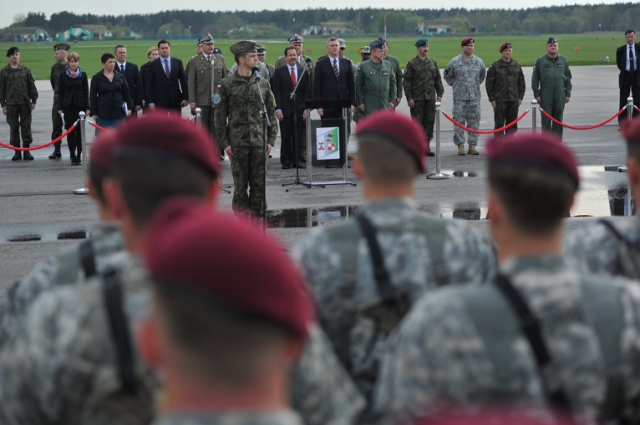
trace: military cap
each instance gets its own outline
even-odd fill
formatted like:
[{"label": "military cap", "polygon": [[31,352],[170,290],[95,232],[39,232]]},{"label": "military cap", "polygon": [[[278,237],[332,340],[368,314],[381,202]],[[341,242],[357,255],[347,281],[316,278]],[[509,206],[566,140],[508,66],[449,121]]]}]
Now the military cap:
[{"label": "military cap", "polygon": [[148,235],[143,247],[143,259],[155,285],[193,296],[197,300],[244,318],[270,322],[288,332],[297,339],[304,339],[307,335],[313,309],[302,278],[283,247],[248,221],[226,212],[215,211],[204,206],[195,199],[184,197],[174,197],[163,204],[149,224]]},{"label": "military cap", "polygon": [[90,162],[90,168],[98,171],[104,175],[110,174],[111,172],[114,151],[118,145],[117,131],[114,129],[105,129],[97,135],[91,144],[89,152]]},{"label": "military cap", "polygon": [[222,50],[219,48],[214,48],[214,49],[213,53],[216,54],[222,55],[220,54],[222,54]]},{"label": "military cap", "polygon": [[6,56],[8,57],[14,55],[12,54],[18,53],[20,52],[19,48],[14,46],[15,47],[10,47],[7,51],[7,52]]},{"label": "military cap", "polygon": [[506,49],[512,49],[512,44],[507,42],[508,43],[503,43],[503,44],[499,46],[499,51],[502,52]]},{"label": "military cap", "polygon": [[469,38],[464,38],[461,43],[462,48],[463,47],[466,46],[475,42],[474,38],[468,37]]},{"label": "military cap", "polygon": [[53,46],[53,50],[55,51],[62,50],[66,51],[70,50],[70,45],[66,43],[58,43]]},{"label": "military cap", "polygon": [[290,44],[297,43],[303,43],[303,37],[297,34],[295,34],[295,35],[289,38],[288,41]]},{"label": "military cap", "polygon": [[197,45],[208,44],[214,44],[214,42],[213,38],[211,34],[206,34],[198,39],[197,41]]},{"label": "military cap", "polygon": [[512,136],[492,138],[487,144],[487,154],[489,169],[505,165],[515,165],[521,168],[532,168],[558,172],[567,176],[575,183],[576,190],[579,185],[579,176],[576,158],[571,151],[558,136],[548,132],[540,133],[520,133]]},{"label": "military cap", "polygon": [[429,39],[425,38],[421,38],[415,42],[415,47],[419,47],[424,46],[429,44]]},{"label": "military cap", "polygon": [[256,50],[259,56],[264,56],[266,53],[266,48],[263,46],[257,46]]},{"label": "military cap", "polygon": [[554,37],[549,37],[546,44],[548,45],[551,44],[556,44],[557,42],[556,38]]},{"label": "military cap", "polygon": [[365,135],[375,135],[403,149],[414,158],[421,173],[425,172],[426,168],[427,138],[422,128],[416,121],[405,115],[383,110],[374,113],[359,122],[356,131],[358,137]]},{"label": "military cap", "polygon": [[381,49],[384,47],[384,43],[381,40],[377,39],[379,40],[375,40],[370,43],[369,46],[371,50],[376,49]]},{"label": "military cap", "polygon": [[377,39],[384,44],[388,42],[386,38],[382,36]]},{"label": "military cap", "polygon": [[244,40],[236,43],[230,47],[230,51],[235,55],[248,52],[252,52],[256,51],[257,47],[257,42],[250,40]]},{"label": "military cap", "polygon": [[368,46],[365,46],[361,47],[361,53],[366,54],[370,54],[371,52],[370,47]]},{"label": "military cap", "polygon": [[119,142],[115,153],[115,157],[136,154],[144,154],[154,152],[165,154],[169,157],[184,157],[216,177],[220,172],[220,167],[218,149],[210,134],[200,126],[194,126],[193,123],[162,111],[156,111],[148,114],[142,119],[136,120],[128,120],[117,130]]},{"label": "military cap", "polygon": [[338,39],[340,49],[346,49],[346,44],[345,40],[341,39]]}]

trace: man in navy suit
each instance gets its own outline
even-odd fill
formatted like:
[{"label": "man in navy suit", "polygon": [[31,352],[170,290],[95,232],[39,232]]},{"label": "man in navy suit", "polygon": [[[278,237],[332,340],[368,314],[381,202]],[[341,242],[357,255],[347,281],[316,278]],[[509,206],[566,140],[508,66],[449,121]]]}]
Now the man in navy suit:
[{"label": "man in navy suit", "polygon": [[176,111],[180,114],[181,108],[188,105],[188,94],[187,83],[183,65],[181,60],[170,56],[170,43],[166,40],[160,40],[157,45],[160,56],[158,60],[152,61],[149,65],[149,73],[147,85],[147,90],[148,102],[150,109],[163,108]]},{"label": "man in navy suit", "polygon": [[[309,71],[298,64],[296,48],[290,46],[285,49],[286,66],[275,69],[273,79],[273,91],[276,102],[276,117],[280,121],[281,143],[281,163],[283,169],[289,169],[292,165],[297,168],[306,168],[306,164],[303,158],[302,144],[304,139],[304,121],[306,117],[305,102],[311,98],[310,77]],[[297,86],[295,94],[295,106],[290,95]]]},{"label": "man in navy suit", "polygon": [[131,117],[137,117],[137,111],[142,110],[143,89],[140,71],[137,65],[127,61],[127,48],[123,45],[117,45],[114,50],[116,61],[115,71],[122,73],[129,87],[130,94],[135,106],[135,111],[132,111]]},{"label": "man in navy suit", "polygon": [[[620,71],[619,76],[620,100],[620,108],[627,106],[627,99],[631,93],[635,106],[640,105],[640,72],[638,72],[638,61],[640,58],[640,47],[635,42],[635,30],[629,28],[625,33],[626,44],[618,48],[616,52],[616,62]],[[625,112],[618,117],[619,123],[628,117],[627,112]],[[634,107],[633,114],[634,118],[638,113]]]},{"label": "man in navy suit", "polygon": [[[326,47],[328,55],[317,62],[315,67],[314,84],[314,92],[316,100],[327,100],[348,99],[351,105],[350,112],[355,109],[355,91],[353,66],[351,61],[339,56],[340,48],[340,44],[338,38],[330,38],[327,42]],[[325,119],[334,118],[342,118],[342,108],[325,109],[319,108],[318,112],[321,117]]]}]

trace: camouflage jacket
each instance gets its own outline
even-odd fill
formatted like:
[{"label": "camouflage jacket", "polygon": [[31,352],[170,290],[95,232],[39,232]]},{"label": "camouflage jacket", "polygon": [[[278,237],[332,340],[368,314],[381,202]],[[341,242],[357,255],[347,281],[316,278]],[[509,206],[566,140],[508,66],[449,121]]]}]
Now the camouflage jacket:
[{"label": "camouflage jacket", "polygon": [[423,60],[416,56],[407,63],[404,78],[404,90],[407,100],[411,100],[418,101],[427,99],[430,100],[435,100],[439,97],[443,97],[444,89],[440,73],[437,63],[434,59],[427,57]]},{"label": "camouflage jacket", "polygon": [[8,105],[15,105],[36,104],[38,96],[38,92],[36,88],[34,78],[30,68],[20,65],[16,68],[12,68],[9,64],[0,70],[0,104],[3,108]]},{"label": "camouflage jacket", "polygon": [[54,93],[54,107],[57,107],[59,99],[58,90],[60,79],[60,74],[66,71],[68,64],[62,64],[57,62],[51,67],[50,78],[50,83]]},{"label": "camouflage jacket", "polygon": [[225,63],[224,58],[220,55],[212,54],[213,64],[207,60],[204,54],[192,57],[189,61],[186,68],[188,87],[189,103],[199,106],[212,106],[215,89],[221,82],[223,78],[227,77],[229,73]]},{"label": "camouflage jacket", "polygon": [[480,84],[485,80],[486,72],[482,59],[474,55],[470,60],[464,59],[462,55],[458,55],[451,60],[444,71],[444,78],[448,85],[453,86],[453,99],[467,101],[479,101],[481,98]]},{"label": "camouflage jacket", "polygon": [[398,59],[392,56],[387,55],[384,59],[390,62],[392,65],[396,82],[396,98],[403,98],[403,80],[404,76],[398,60]]},{"label": "camouflage jacket", "polygon": [[519,63],[513,59],[509,62],[499,59],[492,64],[487,71],[486,80],[486,91],[490,102],[495,101],[518,101],[523,99],[526,90],[524,75],[521,67]]},{"label": "camouflage jacket", "polygon": [[246,78],[236,74],[223,80],[214,100],[215,112],[215,126],[221,148],[231,147],[252,146],[258,147],[263,145],[263,120],[261,115],[262,107],[259,94],[258,84],[265,102],[271,126],[267,128],[267,143],[273,146],[278,133],[278,128],[275,111],[275,99],[268,81],[264,79],[257,80],[252,76]]},{"label": "camouflage jacket", "polygon": [[164,414],[152,423],[152,425],[303,425],[301,418],[294,412],[289,410],[271,411],[250,410],[244,411],[234,410],[229,412],[221,411],[216,411],[208,412],[204,411],[192,412],[173,412]]},{"label": "camouflage jacket", "polygon": [[568,257],[572,258],[583,271],[587,272],[600,273],[618,276],[623,276],[640,281],[640,214],[632,217],[609,219],[605,219],[615,230],[611,229],[601,222],[593,223],[575,230],[565,238],[565,251]]},{"label": "camouflage jacket", "polygon": [[[339,357],[363,393],[369,397],[377,374],[378,363],[381,358],[385,341],[384,333],[370,316],[363,312],[365,308],[379,302],[380,298],[374,276],[368,245],[363,236],[351,238],[346,227],[341,227],[343,238],[339,242],[331,238],[327,230],[317,229],[301,240],[293,250],[293,254],[310,285],[319,318]],[[437,279],[425,234],[416,229],[419,218],[430,215],[419,211],[413,201],[405,198],[366,202],[358,211],[367,216],[378,230],[377,238],[392,285],[402,291],[411,303],[427,291],[436,287]],[[494,269],[494,257],[491,245],[477,232],[461,220],[444,221],[446,239],[441,243],[449,283],[478,283],[490,278]],[[336,225],[348,226],[356,223],[352,220]]]},{"label": "camouflage jacket", "polygon": [[387,414],[387,423],[400,424],[409,423],[417,417],[427,417],[449,409],[470,409],[507,404],[526,414],[543,414],[548,407],[545,389],[561,388],[567,396],[574,416],[586,423],[612,423],[607,421],[625,418],[636,424],[640,410],[637,400],[640,394],[640,286],[628,280],[581,274],[561,254],[549,254],[509,259],[500,265],[500,270],[524,298],[541,325],[542,335],[549,349],[551,363],[540,373],[530,346],[523,334],[512,307],[494,284],[448,288],[427,294],[416,303],[389,345],[376,391],[375,410]]}]

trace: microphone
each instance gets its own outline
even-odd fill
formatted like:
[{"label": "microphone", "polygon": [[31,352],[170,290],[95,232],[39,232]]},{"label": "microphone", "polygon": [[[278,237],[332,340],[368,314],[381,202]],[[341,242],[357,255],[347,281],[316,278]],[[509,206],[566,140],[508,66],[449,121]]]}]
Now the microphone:
[{"label": "microphone", "polygon": [[309,69],[313,68],[312,67],[312,62],[311,58],[307,57],[306,60],[306,67]]},{"label": "microphone", "polygon": [[260,80],[259,68],[257,67],[253,67],[252,70],[253,76],[257,79],[255,80]]}]

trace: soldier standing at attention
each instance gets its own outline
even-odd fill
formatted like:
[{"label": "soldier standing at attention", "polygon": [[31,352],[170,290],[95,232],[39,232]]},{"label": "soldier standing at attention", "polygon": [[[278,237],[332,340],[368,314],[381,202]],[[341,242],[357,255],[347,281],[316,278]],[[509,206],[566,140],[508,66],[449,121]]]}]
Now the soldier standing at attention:
[{"label": "soldier standing at attention", "polygon": [[[354,80],[361,64],[366,61],[370,59],[371,55],[370,51],[370,47],[368,46],[362,46],[360,50],[361,59],[360,63],[354,64]],[[357,123],[359,121],[363,118],[363,114],[360,108],[355,108],[353,114],[353,121]]]},{"label": "soldier standing at attention", "polygon": [[[32,120],[32,111],[35,107],[38,95],[33,75],[28,67],[20,64],[20,52],[18,47],[10,47],[5,55],[9,58],[9,62],[0,72],[0,103],[10,129],[10,144],[15,147],[20,147],[20,140],[22,136],[22,148],[28,148],[32,142],[31,124]],[[29,151],[16,151],[11,161],[23,160],[33,160],[34,158]]]},{"label": "soldier standing at attention", "polygon": [[395,106],[396,93],[396,79],[393,70],[393,65],[388,61],[382,59],[384,42],[377,40],[370,43],[371,58],[367,61],[361,63],[355,77],[356,95],[356,107],[366,116],[378,110],[394,110]]},{"label": "soldier standing at attention", "polygon": [[388,61],[392,64],[394,75],[396,82],[396,90],[397,90],[395,102],[395,106],[399,105],[402,99],[403,95],[403,73],[398,60],[396,57],[388,55],[389,45],[387,39],[383,37],[380,37],[379,40],[383,42],[382,59]]},{"label": "soldier standing at attention", "polygon": [[[258,66],[256,46],[254,41],[247,40],[238,42],[229,48],[234,55],[238,70],[232,77],[223,80],[214,101],[216,133],[220,142],[231,162],[234,188],[232,205],[234,210],[246,212],[260,218],[267,202],[264,198],[264,181],[267,164],[266,160],[275,142],[278,131],[275,110],[275,100],[268,81],[264,79],[256,79],[252,70]],[[260,94],[261,93],[267,109],[270,127],[263,127],[262,106]],[[266,147],[266,153],[262,151],[264,143]]]},{"label": "soldier standing at attention", "polygon": [[[559,49],[557,41],[554,37],[550,37],[546,44],[547,55],[542,56],[537,59],[533,69],[531,84],[535,98],[541,108],[558,121],[562,121],[565,104],[570,101],[572,86],[572,77],[568,60],[563,56],[558,54]],[[562,137],[563,131],[563,127],[553,122],[542,113],[541,120],[542,128],[552,132]]]},{"label": "soldier standing at attention", "polygon": [[[53,97],[52,118],[53,128],[51,136],[51,140],[54,140],[63,134],[63,125],[62,118],[58,111],[62,109],[59,103],[59,95],[58,90],[60,79],[60,75],[67,69],[67,56],[70,45],[66,43],[59,43],[53,46],[55,63],[51,68],[50,77],[50,83],[53,90]],[[54,151],[49,155],[48,159],[56,159],[61,158],[61,141],[54,144]],[[66,117],[66,119],[75,121],[78,117]]]},{"label": "soldier standing at attention", "polygon": [[[525,92],[525,81],[523,72],[519,63],[512,59],[512,43],[504,43],[499,48],[502,58],[494,62],[489,68],[487,72],[486,85],[486,89],[489,100],[494,110],[494,114],[495,124],[494,129],[500,128],[516,120],[518,116],[518,109],[522,102]],[[517,123],[502,133],[503,134],[508,134],[517,132]]]},{"label": "soldier standing at attention", "polygon": [[272,65],[267,63],[266,60],[266,48],[263,46],[259,46],[257,50],[259,62],[263,63],[267,68],[270,76],[270,82],[273,86],[273,78],[275,74],[275,67]]},{"label": "soldier standing at attention", "polygon": [[[428,57],[429,47],[429,40],[426,38],[420,38],[415,44],[417,52],[417,56],[409,61],[406,66],[406,70],[404,76],[404,89],[405,93],[412,117],[417,120],[424,130],[429,144],[433,138],[433,134],[436,110],[435,103],[441,101],[444,91],[440,73],[437,62],[435,60]],[[434,156],[435,154],[429,147],[428,152],[428,156]]]},{"label": "soldier standing at attention", "polygon": [[[453,96],[454,104],[452,116],[455,121],[473,130],[478,130],[481,116],[480,109],[481,90],[479,85],[485,80],[486,72],[482,59],[474,55],[474,38],[464,38],[461,43],[462,53],[451,60],[444,71],[444,78],[448,85],[453,86]],[[465,155],[464,145],[465,141],[464,130],[458,126],[454,126],[454,143],[458,148],[458,155]],[[476,148],[478,141],[478,134],[469,132],[468,137],[469,147],[467,153],[471,155],[480,155]]]},{"label": "soldier standing at attention", "polygon": [[496,243],[499,267],[496,277],[476,286],[453,286],[426,294],[413,307],[400,326],[390,349],[385,355],[375,399],[376,412],[391,412],[384,422],[397,424],[414,423],[419,417],[428,420],[448,411],[474,412],[486,408],[504,409],[503,414],[512,418],[507,423],[520,423],[519,418],[545,415],[551,424],[553,416],[573,418],[572,423],[635,423],[640,407],[637,401],[640,394],[640,323],[640,288],[633,281],[578,271],[571,259],[562,254],[563,220],[572,204],[579,185],[578,167],[575,157],[557,136],[545,132],[493,138],[487,145],[489,194],[488,206],[491,211],[490,232]]}]

